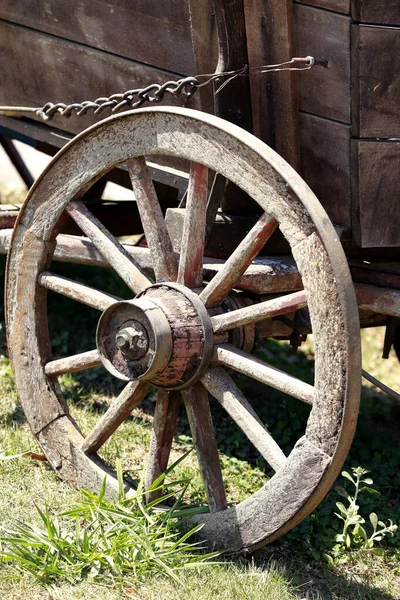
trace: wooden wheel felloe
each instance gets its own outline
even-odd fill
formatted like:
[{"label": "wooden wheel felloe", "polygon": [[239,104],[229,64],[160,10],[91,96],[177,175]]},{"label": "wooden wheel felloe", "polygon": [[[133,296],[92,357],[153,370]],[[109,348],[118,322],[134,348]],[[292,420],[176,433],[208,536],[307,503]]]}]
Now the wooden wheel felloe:
[{"label": "wooden wheel felloe", "polygon": [[[146,478],[147,486],[167,467],[181,396],[185,404],[210,510],[199,518],[205,523],[201,533],[210,545],[234,552],[254,548],[283,534],[308,514],[328,491],[340,469],[352,439],[357,416],[360,379],[360,353],[357,306],[346,260],[329,219],[305,183],[274,151],[248,133],[213,116],[182,109],[160,108],[134,111],[105,120],[81,134],[60,151],[32,189],[17,222],[8,259],[7,318],[9,348],[19,394],[30,425],[54,469],[72,485],[98,490],[107,472],[110,490],[116,489],[115,477],[96,453],[154,385],[158,390]],[[208,168],[247,191],[265,212],[226,262],[218,265],[217,274],[207,283],[203,266],[204,241],[207,224]],[[307,304],[315,340],[315,379],[313,387],[251,356],[255,324],[300,309]],[[276,472],[264,486],[238,505],[228,506],[213,425],[210,395],[222,406]],[[104,173],[119,164],[127,164],[149,248],[134,255],[126,250],[78,199]],[[128,302],[52,273],[48,269],[57,245],[57,224],[65,209],[105,260],[119,274],[133,293]],[[313,406],[305,431],[287,458],[231,377],[232,368]],[[57,375],[101,365],[127,382],[123,391],[86,437],[82,436],[60,392]],[[288,240],[305,288],[253,304],[243,303],[239,292],[243,274],[251,278],[251,264],[277,226]],[[90,352],[53,360],[46,316],[46,294],[49,289],[100,310],[97,337]],[[180,254],[175,252],[143,157],[160,154],[186,158],[191,164]],[[147,273],[149,265],[156,282]]]}]

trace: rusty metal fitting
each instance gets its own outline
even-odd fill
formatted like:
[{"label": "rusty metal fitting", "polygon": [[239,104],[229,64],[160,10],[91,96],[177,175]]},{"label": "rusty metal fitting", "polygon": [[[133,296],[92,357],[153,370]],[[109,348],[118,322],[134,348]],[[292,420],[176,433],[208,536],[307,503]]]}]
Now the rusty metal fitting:
[{"label": "rusty metal fitting", "polygon": [[148,337],[145,328],[138,322],[136,322],[132,325],[124,328],[117,332],[116,337],[116,345],[127,358],[134,359],[138,359],[144,356],[147,351],[149,343]]}]

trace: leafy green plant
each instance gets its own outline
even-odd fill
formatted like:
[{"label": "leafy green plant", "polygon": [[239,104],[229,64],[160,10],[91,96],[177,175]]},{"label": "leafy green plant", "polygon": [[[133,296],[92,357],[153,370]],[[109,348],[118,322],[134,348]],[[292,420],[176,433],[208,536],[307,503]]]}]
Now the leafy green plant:
[{"label": "leafy green plant", "polygon": [[[83,500],[74,509],[56,516],[51,516],[47,508],[43,510],[36,506],[42,525],[38,526],[17,521],[12,529],[2,529],[6,533],[0,540],[3,545],[0,552],[0,560],[11,562],[19,573],[29,572],[43,583],[47,584],[63,579],[73,584],[86,578],[104,584],[126,583],[130,577],[142,580],[151,573],[162,573],[179,582],[177,571],[206,563],[211,565],[210,559],[216,557],[216,553],[203,553],[199,542],[188,541],[201,529],[200,524],[182,534],[176,523],[179,518],[192,516],[205,509],[182,506],[182,499],[188,483],[180,481],[165,484],[164,479],[183,459],[184,455],[152,484],[150,491],[163,490],[164,496],[151,502],[146,503],[142,480],[134,493],[125,495],[121,461],[117,456],[117,471],[119,486],[119,498],[117,503],[110,503],[105,499],[107,483],[105,478],[99,496],[83,490]],[[174,503],[171,508],[165,508],[160,505],[167,500]],[[176,497],[176,487],[180,490]]]},{"label": "leafy green plant", "polygon": [[335,536],[336,543],[333,547],[331,552],[325,555],[328,562],[331,566],[345,562],[356,552],[368,551],[380,556],[384,554],[384,548],[375,547],[375,543],[381,541],[388,534],[393,535],[397,529],[397,525],[393,524],[391,520],[389,526],[380,520],[375,512],[370,513],[369,518],[372,532],[368,533],[365,520],[359,512],[360,507],[357,503],[360,493],[365,492],[370,494],[379,495],[377,491],[370,487],[373,483],[373,479],[365,476],[370,472],[360,467],[352,468],[352,475],[344,470],[341,475],[351,482],[355,489],[353,496],[342,487],[337,486],[336,491],[348,501],[347,507],[341,502],[336,503],[339,512],[334,514],[343,522],[343,531]]}]

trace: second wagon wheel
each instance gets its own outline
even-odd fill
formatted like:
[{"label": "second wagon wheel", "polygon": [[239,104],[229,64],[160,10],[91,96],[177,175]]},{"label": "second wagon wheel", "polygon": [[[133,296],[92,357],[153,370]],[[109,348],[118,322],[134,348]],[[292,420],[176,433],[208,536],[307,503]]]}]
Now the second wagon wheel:
[{"label": "second wagon wheel", "polygon": [[[129,112],[107,119],[83,132],[58,153],[31,191],[19,216],[8,257],[7,318],[9,349],[19,394],[27,419],[53,468],[72,485],[97,490],[108,472],[110,489],[117,489],[114,474],[96,453],[154,385],[158,390],[146,480],[151,483],[167,465],[181,395],[185,404],[208,501],[209,513],[197,517],[206,523],[200,533],[210,545],[234,552],[250,549],[277,538],[305,517],[325,495],[338,474],[352,439],[356,422],[360,384],[360,349],[357,305],[346,260],[330,220],[308,187],[285,161],[255,137],[216,117],[184,109],[156,108]],[[212,279],[202,268],[208,192],[208,169],[222,175],[248,193],[265,212]],[[313,387],[267,365],[252,355],[254,323],[302,308],[307,301],[315,343],[315,379]],[[149,249],[129,254],[79,199],[99,177],[118,164],[128,167]],[[276,473],[263,486],[239,504],[230,506],[227,502],[210,408],[218,401]],[[132,299],[126,302],[48,271],[55,250],[58,221],[66,210],[97,250],[132,290]],[[235,369],[312,405],[305,432],[287,457],[235,383]],[[245,306],[240,303],[241,278],[277,225],[289,243],[305,289]],[[101,362],[108,371],[127,382],[124,390],[85,438],[70,413],[57,381],[59,374],[93,367]],[[91,351],[61,359],[52,359],[45,300],[49,289],[100,310],[96,337]],[[191,163],[180,255],[174,252],[144,158],[159,154],[183,158]],[[151,265],[152,279],[146,270]]]}]

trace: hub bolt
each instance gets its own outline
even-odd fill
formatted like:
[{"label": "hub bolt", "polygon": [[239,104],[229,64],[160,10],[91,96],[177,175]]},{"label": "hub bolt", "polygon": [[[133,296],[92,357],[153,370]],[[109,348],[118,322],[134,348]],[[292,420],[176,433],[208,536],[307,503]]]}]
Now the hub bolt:
[{"label": "hub bolt", "polygon": [[134,359],[140,359],[146,353],[148,346],[148,338],[146,332],[142,326],[138,322],[137,326],[128,326],[120,330],[116,335],[116,344],[121,351],[127,358]]}]

